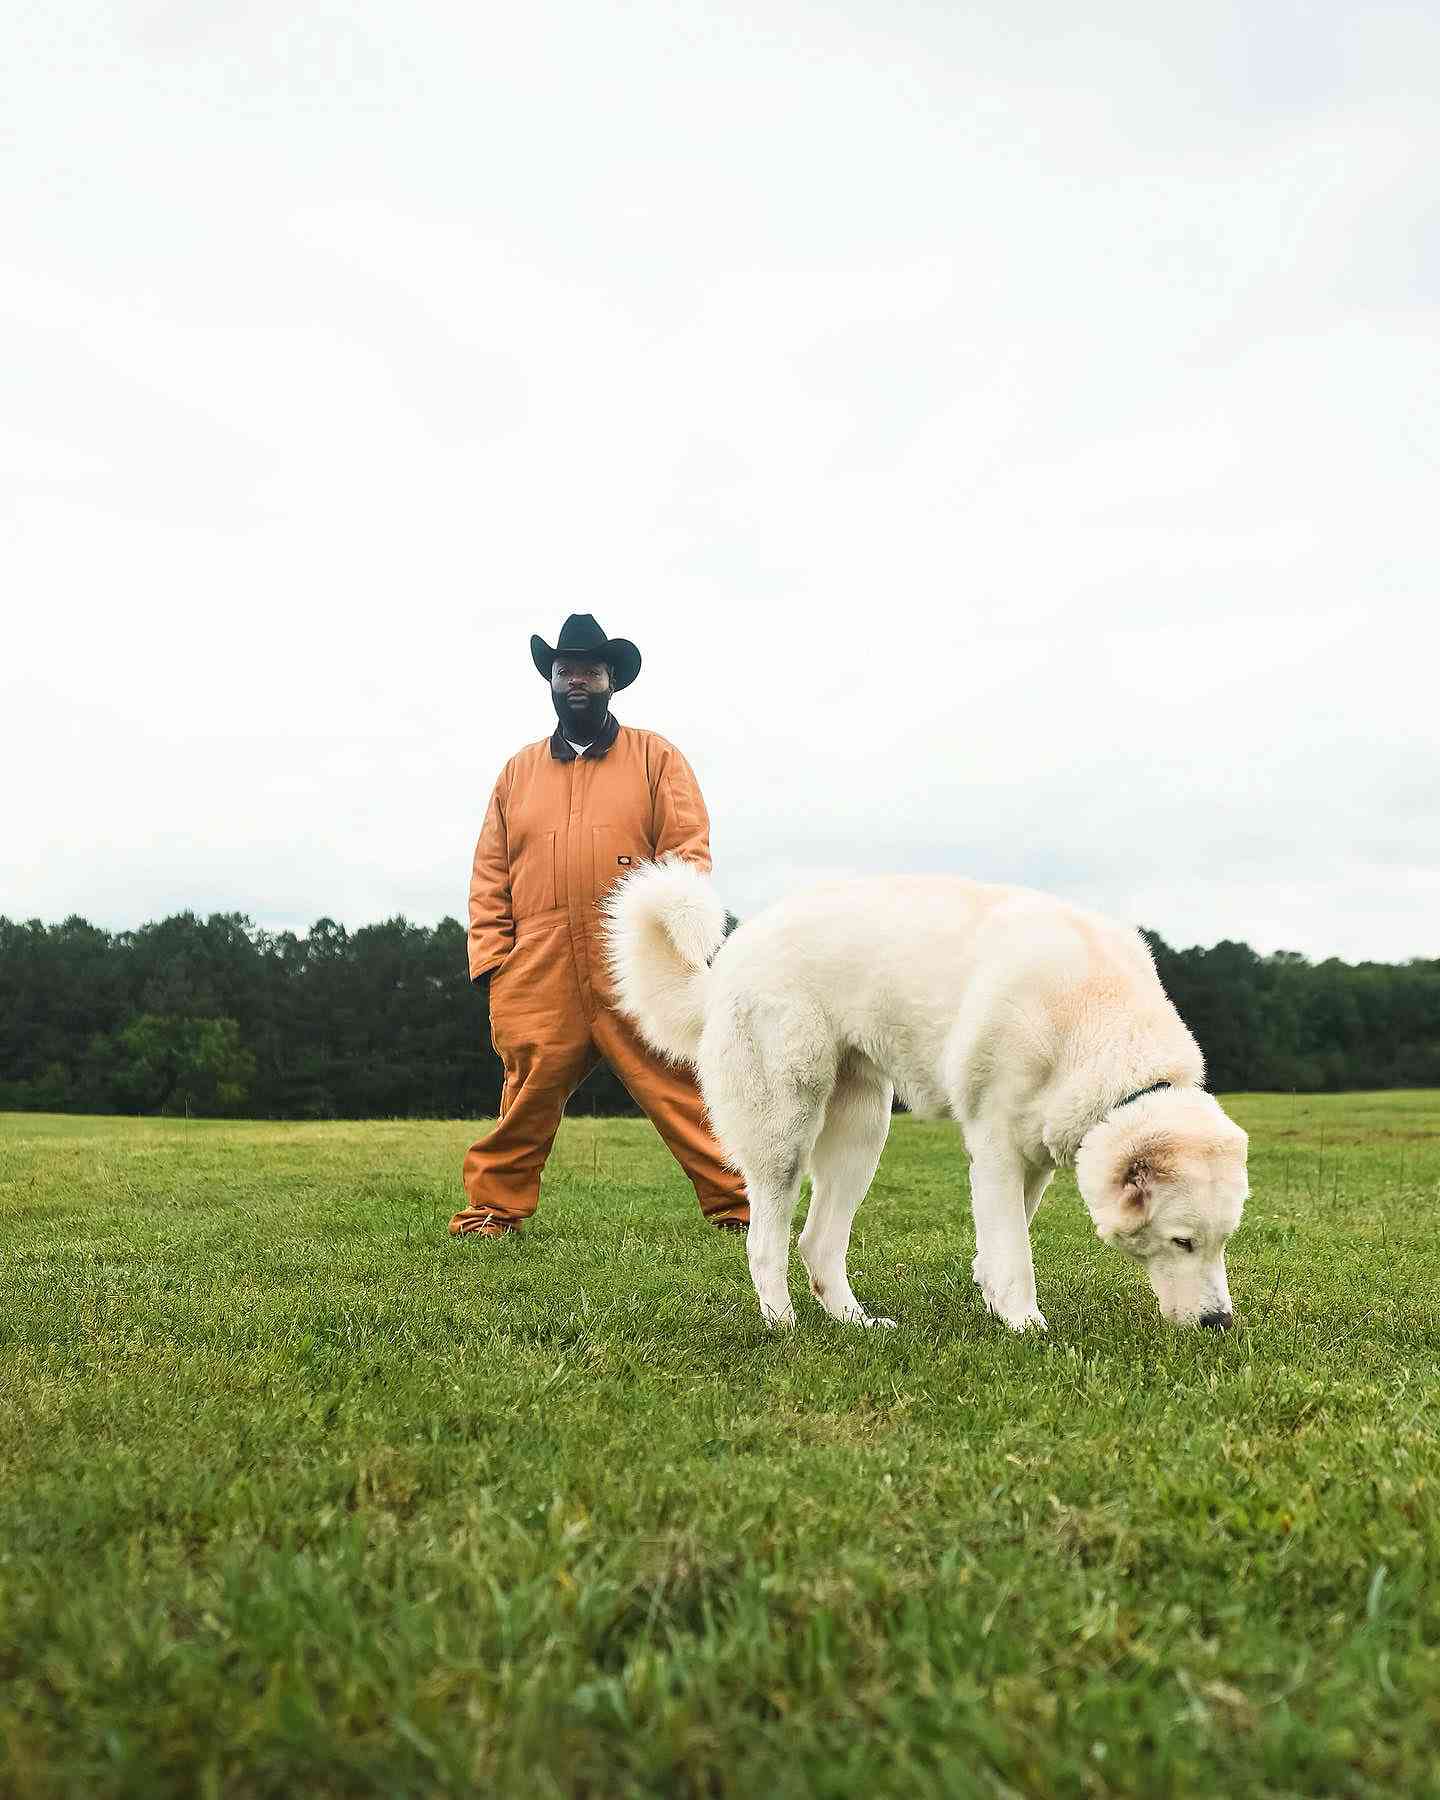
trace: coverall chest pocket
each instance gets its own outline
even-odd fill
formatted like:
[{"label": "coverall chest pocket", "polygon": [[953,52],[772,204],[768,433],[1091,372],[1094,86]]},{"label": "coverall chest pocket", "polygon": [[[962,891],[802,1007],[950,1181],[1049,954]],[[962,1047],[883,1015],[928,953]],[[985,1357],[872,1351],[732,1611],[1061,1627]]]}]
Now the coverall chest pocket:
[{"label": "coverall chest pocket", "polygon": [[614,825],[593,827],[594,877],[594,893],[597,900],[616,882],[641,863],[650,859],[651,851],[634,830]]},{"label": "coverall chest pocket", "polygon": [[556,905],[555,843],[556,833],[552,831],[529,834],[512,860],[511,885],[514,916],[517,921],[553,909]]}]

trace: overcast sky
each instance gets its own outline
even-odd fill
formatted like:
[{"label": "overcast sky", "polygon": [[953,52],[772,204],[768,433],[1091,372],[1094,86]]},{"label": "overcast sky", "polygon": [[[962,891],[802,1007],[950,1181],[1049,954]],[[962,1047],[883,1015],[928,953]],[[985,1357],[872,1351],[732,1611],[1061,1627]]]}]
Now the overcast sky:
[{"label": "overcast sky", "polygon": [[819,874],[929,869],[1044,886],[1194,943],[1234,937],[1320,956],[1440,956],[1440,12],[1431,4],[1066,5],[1063,0],[883,0],[373,5],[24,2],[0,23],[2,656],[0,912],[129,927],[176,909],[240,910],[270,928],[462,914],[471,848],[495,773],[554,717],[526,646],[577,610],[641,644],[646,669],[615,710],[676,740],[702,779],[725,896],[742,913]]}]

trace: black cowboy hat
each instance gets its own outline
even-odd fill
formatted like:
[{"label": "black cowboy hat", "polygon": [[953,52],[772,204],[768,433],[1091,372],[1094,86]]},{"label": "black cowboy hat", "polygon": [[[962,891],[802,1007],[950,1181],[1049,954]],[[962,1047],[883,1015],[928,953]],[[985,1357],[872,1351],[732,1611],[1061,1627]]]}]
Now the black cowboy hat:
[{"label": "black cowboy hat", "polygon": [[548,682],[551,678],[554,661],[559,657],[606,662],[613,670],[613,687],[618,692],[631,684],[641,670],[641,654],[635,644],[623,638],[609,639],[591,614],[569,616],[561,629],[557,643],[553,648],[540,636],[532,635],[530,643],[532,658],[538,671]]}]

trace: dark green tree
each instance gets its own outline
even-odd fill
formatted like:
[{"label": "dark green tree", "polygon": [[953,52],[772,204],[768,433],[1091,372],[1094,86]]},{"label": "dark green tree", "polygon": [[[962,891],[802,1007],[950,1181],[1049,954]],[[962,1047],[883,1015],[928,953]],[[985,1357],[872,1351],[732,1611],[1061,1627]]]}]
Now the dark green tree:
[{"label": "dark green tree", "polygon": [[[305,934],[265,932],[241,914],[179,914],[115,935],[74,916],[52,926],[0,918],[0,1107],[91,1112],[182,1110],[282,1118],[485,1117],[498,1110],[502,1071],[490,1045],[485,1002],[467,980],[464,928],[452,918],[428,928],[398,916],[354,931],[323,917]],[[1242,942],[1178,950],[1147,933],[1163,983],[1205,1050],[1211,1087],[1314,1090],[1339,1087],[1440,1086],[1440,961],[1349,965],[1331,959],[1315,966],[1293,951],[1262,957]],[[621,1084],[602,1064],[575,1095],[574,1108],[604,1112],[634,1110]]]},{"label": "dark green tree", "polygon": [[146,1013],[130,1021],[119,1034],[120,1057],[111,1075],[117,1094],[141,1112],[193,1111],[214,1114],[232,1114],[242,1109],[255,1068],[255,1055],[241,1044],[239,1026],[234,1019]]}]

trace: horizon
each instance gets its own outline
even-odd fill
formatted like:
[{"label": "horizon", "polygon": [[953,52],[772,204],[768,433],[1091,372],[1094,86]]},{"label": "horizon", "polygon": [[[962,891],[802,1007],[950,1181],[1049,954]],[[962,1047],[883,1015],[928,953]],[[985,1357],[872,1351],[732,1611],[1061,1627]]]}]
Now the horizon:
[{"label": "horizon", "polygon": [[[103,932],[113,938],[132,936],[178,919],[192,919],[202,925],[218,918],[240,922],[247,931],[276,938],[287,935],[303,941],[319,926],[333,923],[351,937],[363,931],[398,926],[432,932],[449,923],[465,933],[467,922],[456,913],[444,914],[432,920],[420,919],[401,912],[353,924],[320,912],[304,926],[270,927],[235,909],[218,908],[204,914],[191,907],[182,907],[132,926],[111,926],[74,912],[59,919],[21,918],[0,911],[0,922],[27,928],[38,925],[45,930],[61,929],[73,921]],[[1335,960],[1353,968],[1368,965],[1397,967],[1440,962],[1440,955],[1387,958],[1312,957],[1286,946],[1262,952],[1242,938],[1219,938],[1210,943],[1185,943],[1170,938],[1164,931],[1142,921],[1134,923],[1134,930],[1158,939],[1174,954],[1207,953],[1227,943],[1250,949],[1264,962],[1296,959],[1313,968]],[[738,919],[735,929],[747,922],[743,917]]]}]

